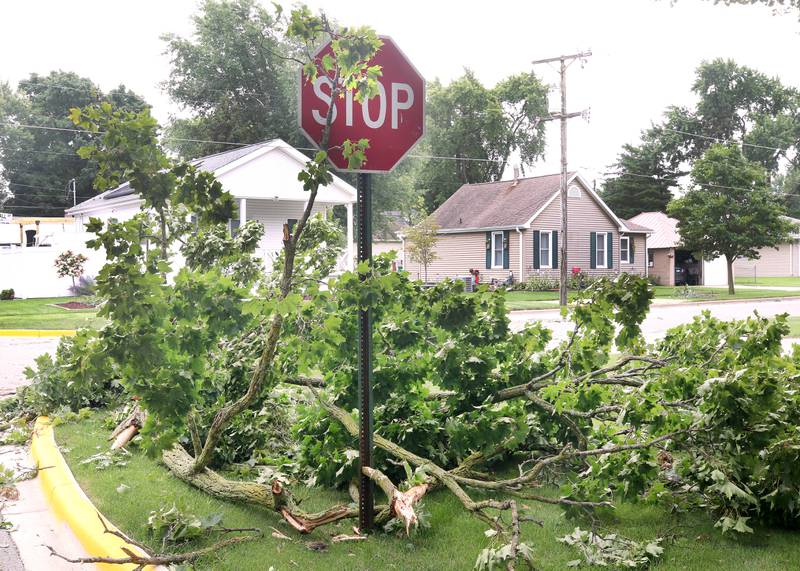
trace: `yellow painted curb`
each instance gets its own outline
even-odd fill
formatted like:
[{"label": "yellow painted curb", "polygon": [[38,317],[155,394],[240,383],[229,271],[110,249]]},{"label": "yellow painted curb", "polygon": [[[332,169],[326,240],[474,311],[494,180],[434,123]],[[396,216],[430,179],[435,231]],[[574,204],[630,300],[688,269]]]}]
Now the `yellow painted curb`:
[{"label": "yellow painted curb", "polygon": [[[98,516],[102,517],[109,529],[118,530],[95,507],[79,486],[56,445],[52,426],[48,417],[38,417],[34,428],[31,449],[31,453],[37,466],[43,469],[37,473],[47,501],[54,515],[67,523],[86,551],[89,556],[121,558],[128,556],[122,550],[122,546],[136,553],[144,555],[141,549],[128,543],[119,537],[105,532]],[[96,564],[98,569],[113,571],[136,569],[135,565]],[[153,571],[152,565],[145,568]]]},{"label": "yellow painted curb", "polygon": [[76,330],[41,330],[19,329],[0,329],[0,336],[19,337],[42,337],[65,336],[73,336],[76,334]]}]

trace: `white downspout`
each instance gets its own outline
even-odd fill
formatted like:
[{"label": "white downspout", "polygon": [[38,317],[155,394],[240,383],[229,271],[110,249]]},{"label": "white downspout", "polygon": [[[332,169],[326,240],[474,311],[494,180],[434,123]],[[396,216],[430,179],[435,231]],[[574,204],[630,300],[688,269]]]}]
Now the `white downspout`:
[{"label": "white downspout", "polygon": [[523,234],[519,227],[517,227],[516,231],[519,237],[519,283],[524,282],[524,245]]}]

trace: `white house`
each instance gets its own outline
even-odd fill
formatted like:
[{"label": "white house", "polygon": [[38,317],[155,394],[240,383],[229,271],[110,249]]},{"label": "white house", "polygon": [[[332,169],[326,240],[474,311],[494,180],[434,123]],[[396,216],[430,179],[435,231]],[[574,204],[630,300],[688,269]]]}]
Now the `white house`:
[{"label": "white house", "polygon": [[[52,297],[69,295],[71,278],[58,278],[54,266],[55,257],[68,250],[86,255],[85,275],[95,277],[105,262],[103,252],[88,249],[84,244],[94,236],[84,230],[90,218],[127,220],[139,212],[143,201],[129,184],[125,183],[68,209],[66,219],[3,219],[0,225],[0,289],[13,288],[17,297]],[[257,220],[263,224],[265,231],[256,253],[265,261],[266,269],[270,269],[275,255],[282,247],[282,225],[300,218],[309,197],[296,177],[307,161],[307,157],[283,141],[277,139],[196,159],[191,163],[214,173],[225,189],[233,195],[239,206],[239,218],[230,222],[235,228],[248,220]],[[353,208],[356,198],[356,189],[335,175],[333,183],[319,190],[312,213],[326,212],[336,205],[345,205],[347,212],[348,248],[339,261],[339,269],[353,268]]]},{"label": "white house", "polygon": [[[271,266],[274,257],[282,248],[283,225],[301,217],[309,196],[296,176],[309,159],[289,144],[279,139],[268,141],[215,154],[190,161],[201,169],[212,172],[238,203],[239,219],[231,221],[235,228],[248,220],[261,221],[265,231],[256,253],[264,259],[268,270]],[[78,228],[82,230],[92,216],[106,221],[112,219],[120,221],[131,218],[141,209],[143,201],[127,182],[117,187],[83,202],[67,210],[66,214],[73,217]],[[334,176],[333,183],[319,189],[312,213],[326,212],[338,205],[345,205],[347,212],[347,251],[340,266],[352,268],[353,252],[353,205],[356,200],[356,190],[341,178]]]}]

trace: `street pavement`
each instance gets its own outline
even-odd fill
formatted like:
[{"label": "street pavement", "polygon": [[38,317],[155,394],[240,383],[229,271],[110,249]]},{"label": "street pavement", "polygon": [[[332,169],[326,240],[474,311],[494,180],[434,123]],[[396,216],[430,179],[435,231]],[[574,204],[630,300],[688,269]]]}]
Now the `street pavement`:
[{"label": "street pavement", "polygon": [[[648,343],[664,336],[667,330],[680,324],[689,322],[696,316],[707,310],[715,317],[725,320],[743,319],[757,311],[761,316],[770,317],[783,313],[800,316],[800,298],[786,298],[755,301],[688,303],[670,305],[654,303],[642,325],[642,332]],[[511,326],[514,330],[521,330],[526,323],[540,321],[553,331],[554,338],[558,340],[566,338],[567,332],[571,329],[571,325],[561,317],[559,310],[541,310],[539,311],[518,311],[510,312]],[[785,346],[790,346],[793,340],[786,340]]]},{"label": "street pavement", "polygon": [[[71,564],[51,556],[46,546],[51,546],[60,553],[73,557],[83,557],[87,555],[65,522],[57,520],[48,507],[38,478],[20,481],[15,485],[19,494],[18,499],[0,504],[1,511],[0,518],[10,522],[13,526],[10,531],[0,530],[0,571],[70,571],[95,569],[95,566]],[[33,365],[35,357],[46,352],[54,353],[58,343],[59,337],[36,338],[32,337],[0,337],[0,398],[12,395],[18,387],[28,382],[23,373],[25,367]],[[0,446],[0,466],[14,470],[15,474],[29,472],[33,467],[33,461],[29,456],[26,448],[18,446]]]},{"label": "street pavement", "polygon": [[0,337],[0,398],[13,395],[18,387],[28,383],[23,372],[26,367],[34,365],[34,359],[43,353],[49,352],[53,356],[60,337]]}]

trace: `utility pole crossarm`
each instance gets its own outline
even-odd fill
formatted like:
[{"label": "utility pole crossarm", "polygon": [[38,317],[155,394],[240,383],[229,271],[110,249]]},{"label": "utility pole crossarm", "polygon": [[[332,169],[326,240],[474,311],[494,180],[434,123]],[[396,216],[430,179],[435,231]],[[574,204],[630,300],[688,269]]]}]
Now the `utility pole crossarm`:
[{"label": "utility pole crossarm", "polygon": [[581,59],[586,58],[591,56],[592,54],[591,50],[586,50],[588,51],[569,55],[565,55],[554,57],[537,60],[533,60],[532,64],[535,65],[546,63],[550,63],[559,61],[563,60],[565,61],[570,60]]}]

